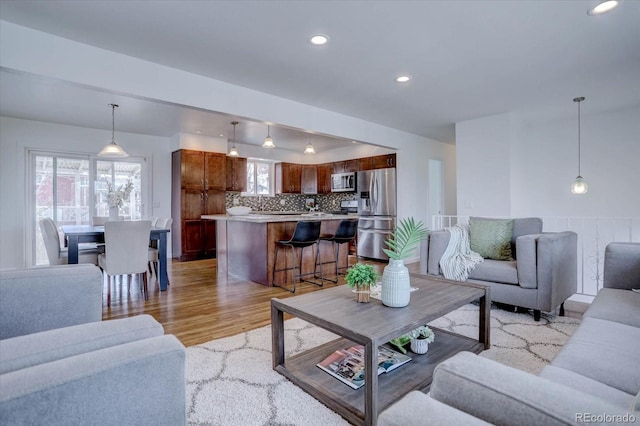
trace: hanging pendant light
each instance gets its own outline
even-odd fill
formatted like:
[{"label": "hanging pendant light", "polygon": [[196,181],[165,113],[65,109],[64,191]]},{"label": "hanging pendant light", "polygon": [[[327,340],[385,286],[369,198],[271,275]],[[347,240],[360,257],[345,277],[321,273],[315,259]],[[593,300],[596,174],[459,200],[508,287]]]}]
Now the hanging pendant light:
[{"label": "hanging pendant light", "polygon": [[229,156],[238,156],[239,154],[237,149],[235,145],[236,133],[236,127],[238,123],[239,125],[238,121],[234,121],[230,123],[232,124],[234,128],[233,135],[233,144],[229,152]]},{"label": "hanging pendant light", "polygon": [[98,157],[111,158],[122,158],[130,156],[123,148],[116,143],[115,138],[115,108],[120,106],[116,104],[109,104],[112,108],[112,135],[111,142],[104,146],[102,150],[97,154]]},{"label": "hanging pendant light", "polygon": [[304,154],[315,154],[316,152],[312,144],[310,143],[308,143],[304,151]]},{"label": "hanging pendant light", "polygon": [[578,175],[575,180],[571,187],[571,193],[579,195],[586,194],[588,190],[588,186],[581,175],[581,142],[580,138],[581,134],[580,109],[580,103],[586,99],[583,97],[577,97],[572,100],[578,104]]},{"label": "hanging pendant light", "polygon": [[268,125],[268,134],[266,138],[265,136],[264,142],[262,145],[263,148],[267,148],[272,149],[270,148],[275,148],[275,145],[271,136],[270,135],[270,125]]}]

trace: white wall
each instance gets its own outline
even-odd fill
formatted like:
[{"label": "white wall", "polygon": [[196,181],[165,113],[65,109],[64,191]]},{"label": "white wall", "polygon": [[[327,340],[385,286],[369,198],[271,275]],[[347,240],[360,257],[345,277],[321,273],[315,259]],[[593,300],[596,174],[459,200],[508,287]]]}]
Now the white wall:
[{"label": "white wall", "polygon": [[[0,20],[0,66],[10,70],[35,74],[122,94],[173,103],[270,122],[349,139],[363,141],[397,150],[399,167],[398,178],[398,212],[400,217],[412,216],[430,223],[426,179],[428,158],[439,158],[445,162],[447,213],[455,214],[455,163],[455,147],[384,126],[208,78],[75,42]],[[170,156],[166,155],[165,161],[170,164]]]},{"label": "white wall", "polygon": [[[577,118],[543,123],[525,123],[508,114],[488,117],[460,123],[456,126],[458,182],[458,215],[528,216],[611,217],[640,217],[640,121],[640,105],[602,114],[591,114],[584,107],[581,116],[582,174],[589,186],[588,194],[580,196],[571,194],[570,187],[577,174]],[[472,205],[465,204],[467,200],[472,200]]]},{"label": "white wall", "polygon": [[[84,128],[3,117],[0,118],[0,269],[19,269],[27,266],[27,251],[30,247],[26,240],[32,240],[33,212],[27,211],[28,205],[26,186],[27,178],[27,149],[95,155],[111,138],[111,131]],[[150,192],[149,206],[144,206],[144,216],[171,216],[171,159],[168,138],[116,132],[116,139],[131,156],[146,158],[149,177],[147,187]]]}]

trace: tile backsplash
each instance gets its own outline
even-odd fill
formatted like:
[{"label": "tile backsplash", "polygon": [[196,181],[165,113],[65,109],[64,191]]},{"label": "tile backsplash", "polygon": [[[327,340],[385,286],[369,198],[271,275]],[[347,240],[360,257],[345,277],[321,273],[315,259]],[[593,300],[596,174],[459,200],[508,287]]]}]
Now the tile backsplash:
[{"label": "tile backsplash", "polygon": [[[340,202],[344,200],[356,200],[357,193],[342,193],[320,194],[309,195],[307,194],[277,194],[274,196],[242,196],[236,192],[226,192],[226,207],[229,208],[238,205],[251,207],[255,211],[303,211],[307,210],[305,207],[307,199],[314,199],[319,211],[335,211],[340,210]],[[237,200],[236,204],[233,200]]]}]

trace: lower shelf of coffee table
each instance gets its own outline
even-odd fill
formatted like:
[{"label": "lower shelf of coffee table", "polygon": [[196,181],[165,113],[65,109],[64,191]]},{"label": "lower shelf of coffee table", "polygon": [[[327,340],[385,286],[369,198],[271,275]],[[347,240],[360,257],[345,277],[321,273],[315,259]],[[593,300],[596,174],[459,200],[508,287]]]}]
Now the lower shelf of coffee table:
[{"label": "lower shelf of coffee table", "polygon": [[[344,349],[356,344],[344,338],[340,338],[286,359],[283,366],[278,366],[276,370],[311,395],[341,415],[353,424],[361,424],[364,420],[364,401],[366,385],[356,390],[350,387],[316,366],[319,362],[338,349]],[[485,346],[476,340],[434,328],[437,340],[429,346],[429,351],[423,355],[406,352],[413,360],[389,373],[384,373],[378,376],[378,411],[380,412],[412,390],[428,391],[435,367],[441,362],[462,351],[481,353]]]}]

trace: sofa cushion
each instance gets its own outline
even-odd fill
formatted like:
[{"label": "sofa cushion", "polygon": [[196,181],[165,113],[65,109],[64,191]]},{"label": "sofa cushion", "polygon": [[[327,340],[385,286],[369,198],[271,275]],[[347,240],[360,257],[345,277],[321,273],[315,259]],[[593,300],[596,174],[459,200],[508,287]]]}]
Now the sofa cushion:
[{"label": "sofa cushion", "polygon": [[476,265],[469,275],[469,279],[518,285],[518,273],[516,265],[516,261],[506,261],[486,259],[484,262]]},{"label": "sofa cushion", "polygon": [[627,289],[636,288],[640,288],[640,244],[636,243],[624,243],[614,242],[607,245],[605,252],[605,259],[603,273],[603,281],[604,287],[611,288],[622,288]]},{"label": "sofa cushion", "polygon": [[90,323],[0,340],[0,375],[13,371],[66,358],[80,354],[143,339],[159,336],[165,334],[162,325],[149,315],[140,315],[132,317],[121,319]]},{"label": "sofa cushion", "polygon": [[640,328],[628,325],[591,317],[587,317],[582,320],[581,324],[558,354],[553,360],[551,364],[557,367],[566,369],[618,389],[631,395],[635,395],[640,389],[640,368],[638,368],[638,354],[640,354]]},{"label": "sofa cushion", "polygon": [[470,249],[486,259],[505,260],[513,260],[512,253],[511,241],[513,234],[513,219],[489,219],[472,217],[469,221],[469,229]]},{"label": "sofa cushion", "polygon": [[640,294],[629,290],[616,289],[610,288],[602,288],[584,315],[584,317],[589,317],[603,319],[633,326],[640,327]]},{"label": "sofa cushion", "polygon": [[540,373],[539,376],[582,392],[585,392],[619,407],[621,410],[627,410],[632,404],[634,396],[615,388],[571,371],[551,365],[546,365]]}]

